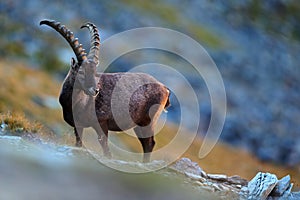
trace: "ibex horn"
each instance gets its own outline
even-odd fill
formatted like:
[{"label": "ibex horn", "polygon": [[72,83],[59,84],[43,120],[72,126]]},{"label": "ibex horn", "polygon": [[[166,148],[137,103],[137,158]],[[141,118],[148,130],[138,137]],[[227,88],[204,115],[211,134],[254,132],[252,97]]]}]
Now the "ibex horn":
[{"label": "ibex horn", "polygon": [[79,65],[81,65],[82,62],[87,59],[86,54],[82,46],[78,41],[78,38],[75,38],[73,32],[72,32],[67,28],[63,25],[60,24],[60,22],[57,22],[53,20],[49,21],[50,20],[42,20],[41,22],[40,20],[40,25],[44,25],[43,24],[47,25],[51,27],[61,34],[67,41],[73,50],[75,54]]},{"label": "ibex horn", "polygon": [[92,23],[88,22],[81,26],[81,28],[88,28],[90,32],[91,36],[91,47],[87,57],[89,58],[87,59],[92,59],[97,65],[99,61],[99,59],[98,54],[99,56],[100,39],[97,27]]}]

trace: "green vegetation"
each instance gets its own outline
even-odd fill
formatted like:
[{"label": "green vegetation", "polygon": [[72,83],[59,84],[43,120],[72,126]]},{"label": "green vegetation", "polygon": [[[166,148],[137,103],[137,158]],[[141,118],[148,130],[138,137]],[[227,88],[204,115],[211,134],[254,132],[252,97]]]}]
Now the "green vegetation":
[{"label": "green vegetation", "polygon": [[181,11],[177,10],[179,9],[173,5],[161,2],[162,1],[143,1],[125,0],[124,2],[133,7],[138,9],[143,15],[148,14],[148,15],[157,16],[165,22],[165,27],[178,29],[179,28],[183,30],[187,30],[189,35],[193,37],[198,41],[202,42],[206,45],[212,48],[219,48],[224,46],[224,42],[214,33],[206,27],[202,26],[198,23],[194,21],[189,19],[181,14],[180,15]]},{"label": "green vegetation", "polygon": [[124,2],[141,10],[144,12],[147,12],[148,14],[153,13],[159,17],[167,22],[172,24],[172,25],[177,23],[180,18],[178,10],[173,6],[169,5],[159,1],[143,1],[125,0]]},{"label": "green vegetation", "polygon": [[[31,24],[24,26],[25,23],[21,21],[17,21],[13,18],[9,16],[4,12],[0,12],[0,22],[1,20],[0,29],[1,29],[0,36],[0,56],[3,58],[10,58],[26,59],[31,60],[31,62],[39,63],[40,68],[48,72],[55,73],[59,73],[65,70],[64,68],[65,66],[63,62],[59,58],[57,49],[62,47],[60,43],[56,44],[57,39],[54,35],[47,38],[43,38],[43,34],[39,34],[41,31],[36,24]],[[41,44],[41,48],[30,51],[27,49],[26,42],[34,39],[37,43],[41,39],[43,39],[45,42]],[[35,31],[34,38],[30,38],[30,37]],[[47,55],[46,57],[45,50],[47,50]]]},{"label": "green vegetation", "polygon": [[66,70],[65,65],[59,58],[59,57],[56,52],[57,51],[52,45],[46,46],[46,45],[41,49],[48,49],[47,53],[44,52],[46,51],[36,51],[33,55],[38,64],[39,63],[42,67],[42,69],[48,72],[53,73],[61,73],[65,71]]},{"label": "green vegetation", "polygon": [[[261,29],[265,30],[272,34],[276,36],[286,36],[284,37],[289,38],[300,41],[300,26],[298,22],[300,21],[300,5],[298,1],[289,1],[283,2],[277,1],[266,3],[258,0],[254,0],[246,4],[239,7],[236,7],[231,10],[231,12],[236,12],[240,13],[245,18],[250,18],[256,26],[257,26]],[[247,19],[243,21],[248,21]]]},{"label": "green vegetation", "polygon": [[0,36],[0,46],[1,46],[0,50],[0,54],[2,57],[13,56],[17,56],[22,58],[27,57],[27,56],[24,45],[23,44],[20,40],[13,38],[16,36],[13,34],[19,32],[22,28],[23,27],[19,24],[13,23],[12,22],[7,15],[4,15],[0,13],[0,22],[1,20],[0,29],[1,29]]}]

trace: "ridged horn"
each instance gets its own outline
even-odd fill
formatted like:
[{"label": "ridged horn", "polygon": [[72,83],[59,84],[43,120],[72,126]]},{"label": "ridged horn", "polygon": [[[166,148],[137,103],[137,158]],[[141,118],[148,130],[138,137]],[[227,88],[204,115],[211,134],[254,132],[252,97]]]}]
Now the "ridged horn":
[{"label": "ridged horn", "polygon": [[67,28],[63,25],[60,24],[60,22],[57,22],[53,20],[42,20],[41,22],[40,20],[40,25],[47,25],[51,27],[62,35],[67,41],[71,47],[76,56],[77,60],[79,65],[81,65],[83,61],[87,59],[87,57],[85,51],[82,47],[82,43],[81,45],[78,41],[78,38],[75,38],[73,32],[72,32]]},{"label": "ridged horn", "polygon": [[81,26],[81,30],[83,28],[88,28],[90,32],[91,36],[91,45],[90,50],[87,57],[89,58],[87,59],[92,59],[96,64],[97,65],[99,61],[99,56],[98,58],[99,53],[100,43],[100,38],[97,27],[92,23],[88,22]]}]

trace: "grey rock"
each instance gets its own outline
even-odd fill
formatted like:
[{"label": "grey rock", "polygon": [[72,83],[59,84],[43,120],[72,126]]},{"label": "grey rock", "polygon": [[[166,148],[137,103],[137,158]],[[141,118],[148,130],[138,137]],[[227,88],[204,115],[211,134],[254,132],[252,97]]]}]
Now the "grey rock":
[{"label": "grey rock", "polygon": [[267,198],[276,185],[278,181],[276,175],[268,173],[264,173],[260,172],[248,183],[248,187],[249,193],[248,200],[263,200],[267,199]]},{"label": "grey rock", "polygon": [[290,179],[291,181],[290,175],[288,175],[279,180],[277,184],[273,190],[270,195],[276,197],[284,196],[282,195],[289,189],[290,185]]},{"label": "grey rock", "polygon": [[199,175],[196,175],[192,173],[187,172],[183,173],[188,177],[192,179],[193,180],[199,181],[202,182],[206,182],[206,179]]},{"label": "grey rock", "polygon": [[300,192],[292,192],[293,184],[294,183],[290,183],[291,178],[289,174],[278,181],[276,176],[274,174],[266,173],[259,172],[248,184],[248,186],[246,186],[242,187],[239,193],[240,197],[240,199],[257,200],[255,199],[262,200],[296,200],[300,199]]},{"label": "grey rock", "polygon": [[300,192],[294,192],[290,194],[288,198],[288,200],[299,200],[300,198]]},{"label": "grey rock", "polygon": [[247,187],[243,187],[239,193],[239,200],[247,200],[248,195],[248,191]]},{"label": "grey rock", "polygon": [[286,189],[282,195],[283,196],[270,196],[266,199],[269,200],[298,200],[300,199],[300,195],[298,194],[297,196],[297,193],[293,193],[291,192],[293,185],[294,184],[290,184],[288,188]]},{"label": "grey rock", "polygon": [[[1,131],[5,131],[8,127],[8,125],[3,122],[2,122],[0,126]],[[5,132],[0,132],[0,135],[3,135],[4,133]]]},{"label": "grey rock", "polygon": [[179,160],[174,164],[170,166],[170,169],[172,169],[183,174],[188,173],[195,175],[197,175],[202,176],[203,172],[203,171],[200,166],[196,162],[192,162],[189,158],[182,158]]},{"label": "grey rock", "polygon": [[207,173],[204,171],[202,171],[201,174],[202,177],[207,178]]},{"label": "grey rock", "polygon": [[283,198],[288,198],[290,196],[293,185],[294,184],[290,184],[288,188],[286,189],[282,195]]},{"label": "grey rock", "polygon": [[248,182],[246,179],[244,179],[237,175],[235,175],[227,178],[227,182],[229,182],[229,183],[238,185],[245,186],[249,183]]},{"label": "grey rock", "polygon": [[207,177],[214,180],[223,181],[227,181],[227,176],[222,174],[207,174]]}]

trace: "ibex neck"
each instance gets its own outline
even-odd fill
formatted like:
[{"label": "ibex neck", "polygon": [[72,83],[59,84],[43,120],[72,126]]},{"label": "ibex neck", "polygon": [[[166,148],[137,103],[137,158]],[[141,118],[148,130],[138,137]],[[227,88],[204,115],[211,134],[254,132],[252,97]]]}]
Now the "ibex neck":
[{"label": "ibex neck", "polygon": [[72,109],[72,95],[74,86],[75,85],[71,83],[73,82],[69,82],[66,78],[63,84],[59,98],[59,101],[62,107],[63,111],[63,115],[64,119],[69,125],[74,126],[73,114]]},{"label": "ibex neck", "polygon": [[60,104],[64,107],[64,105],[72,105],[72,95],[74,87],[75,80],[75,76],[70,70],[67,75],[64,81],[63,82],[59,99]]}]

